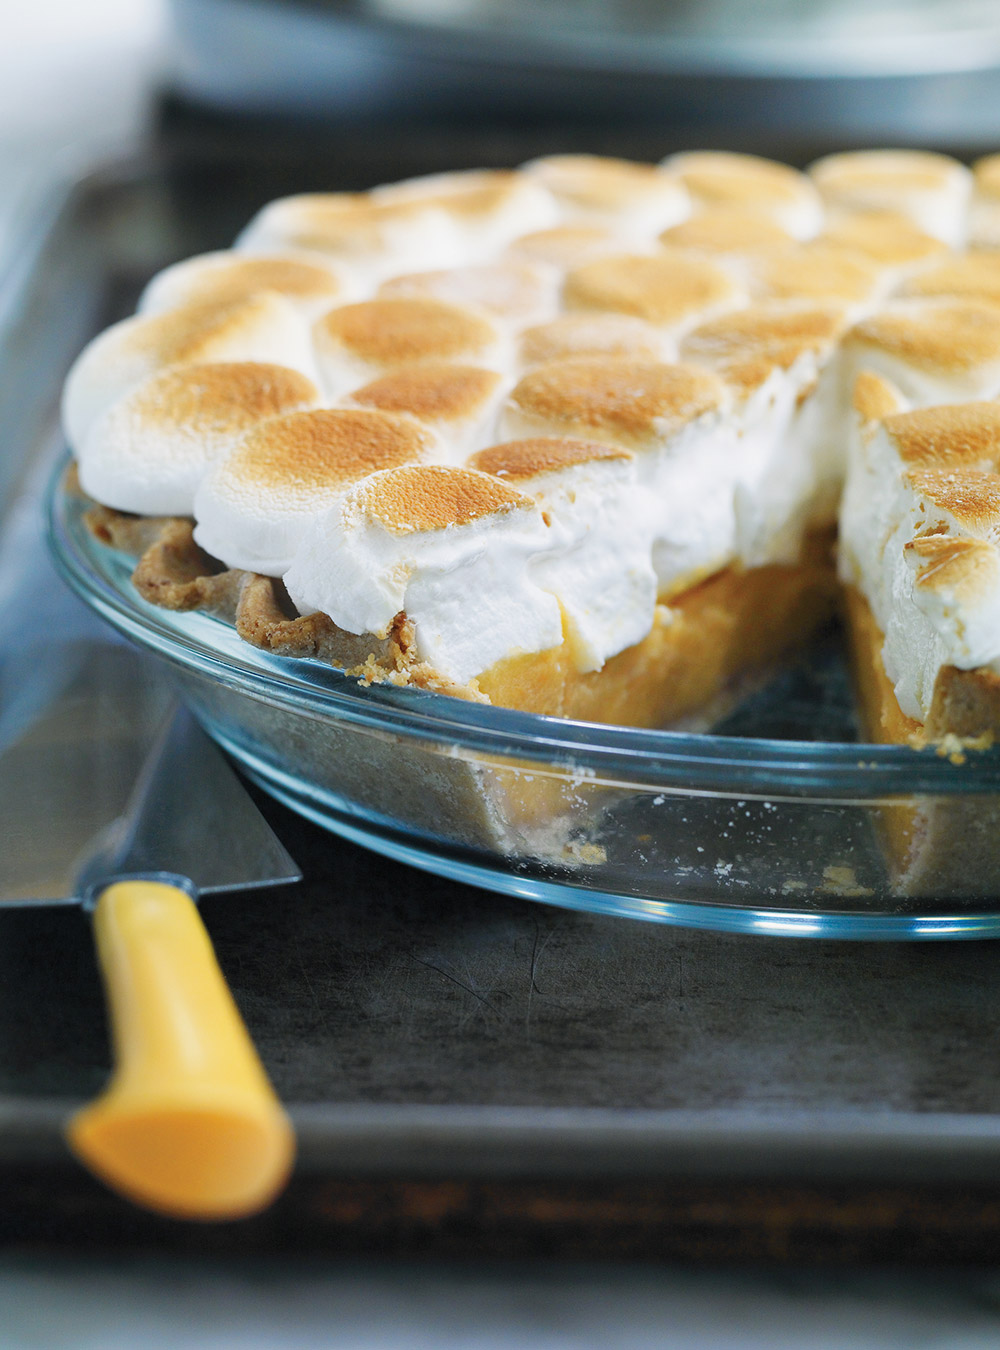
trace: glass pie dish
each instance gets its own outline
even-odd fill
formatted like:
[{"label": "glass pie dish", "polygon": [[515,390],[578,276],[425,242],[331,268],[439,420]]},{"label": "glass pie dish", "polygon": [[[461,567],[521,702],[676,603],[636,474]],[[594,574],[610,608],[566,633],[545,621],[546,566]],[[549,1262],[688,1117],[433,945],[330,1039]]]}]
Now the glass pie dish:
[{"label": "glass pie dish", "polygon": [[[50,482],[47,505],[52,552],[63,578],[105,621],[170,665],[181,696],[213,737],[262,789],[326,829],[391,857],[462,882],[571,908],[717,930],[841,938],[956,938],[1000,935],[1000,749],[926,749],[858,743],[848,680],[834,639],[822,641],[740,702],[711,734],[630,728],[559,720],[390,685],[367,686],[320,662],[272,656],[243,642],[230,624],[203,613],[177,613],[148,605],[131,586],[132,559],[93,538],[84,521],[85,502],[64,487],[62,467]],[[922,865],[911,865],[915,839]]]}]

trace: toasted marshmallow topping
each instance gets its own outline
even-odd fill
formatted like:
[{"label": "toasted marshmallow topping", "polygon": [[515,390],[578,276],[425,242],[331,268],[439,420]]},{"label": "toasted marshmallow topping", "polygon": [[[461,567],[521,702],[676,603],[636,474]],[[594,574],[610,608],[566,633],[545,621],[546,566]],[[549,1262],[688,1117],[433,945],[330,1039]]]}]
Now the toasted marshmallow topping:
[{"label": "toasted marshmallow topping", "polygon": [[793,236],[779,224],[769,214],[729,207],[704,210],[687,220],[664,231],[659,237],[664,246],[710,255],[740,258],[770,253],[776,249],[786,248],[794,242]]},{"label": "toasted marshmallow topping", "polygon": [[435,431],[442,449],[452,463],[462,463],[476,444],[488,439],[502,394],[503,382],[498,372],[483,368],[450,363],[429,362],[396,371],[354,391],[350,396],[350,403],[391,413],[408,414]]},{"label": "toasted marshmallow topping", "polygon": [[973,194],[969,212],[969,243],[971,247],[986,248],[1000,248],[1000,155],[992,155],[980,159],[973,164]]},{"label": "toasted marshmallow topping", "polygon": [[520,236],[509,245],[507,252],[510,258],[565,271],[604,255],[620,251],[621,240],[607,229],[585,225],[564,225]]},{"label": "toasted marshmallow topping", "polygon": [[454,254],[450,261],[476,262],[490,260],[508,243],[521,234],[555,225],[558,219],[558,211],[550,193],[515,170],[469,170],[430,175],[382,186],[371,191],[371,199],[380,205],[429,206],[443,213],[456,237],[460,255]]},{"label": "toasted marshmallow topping", "polygon": [[432,201],[404,201],[380,203],[369,194],[306,194],[277,200],[264,207],[240,235],[235,246],[246,253],[268,253],[278,250],[304,250],[333,256],[366,282],[423,266],[439,266],[453,262],[461,247],[458,234],[448,214]]},{"label": "toasted marshmallow topping", "polygon": [[859,312],[876,297],[881,288],[881,277],[879,269],[859,253],[816,241],[760,259],[754,266],[753,288],[761,298],[799,301],[811,304],[838,304]]},{"label": "toasted marshmallow topping", "polygon": [[269,292],[225,305],[198,302],[159,314],[130,317],[103,331],[82,352],[71,369],[64,388],[62,408],[63,423],[70,445],[78,450],[95,418],[128,389],[165,367],[231,361],[252,361],[285,366],[312,376],[315,369],[306,327],[298,314],[285,298]]},{"label": "toasted marshmallow topping", "polygon": [[804,175],[786,165],[750,155],[713,151],[674,154],[663,165],[683,182],[696,206],[701,209],[723,208],[755,211],[769,215],[795,239],[805,239],[817,234],[822,222],[822,206],[814,187]]},{"label": "toasted marshmallow topping", "polygon": [[297,413],[273,419],[247,435],[229,455],[214,466],[201,483],[195,495],[196,540],[205,550],[229,566],[279,576],[287,570],[303,527],[353,483],[378,470],[431,459],[437,450],[434,435],[411,419],[363,410],[329,409]]},{"label": "toasted marshmallow topping", "polygon": [[895,211],[903,214],[926,233],[940,239],[952,248],[964,243],[966,210],[972,179],[968,169],[948,156],[919,151],[891,149],[834,154],[817,161],[807,170],[830,211]]},{"label": "toasted marshmallow topping", "polygon": [[814,520],[831,518],[843,473],[843,451],[837,434],[839,386],[835,364],[836,340],[844,324],[838,309],[807,309],[774,303],[748,307],[701,326],[688,335],[681,348],[683,358],[713,368],[726,380],[735,395],[734,413],[739,439],[736,496],[737,554],[746,566],[776,561],[792,561],[799,555],[804,532]]},{"label": "toasted marshmallow topping", "polygon": [[654,165],[592,155],[574,154],[540,158],[525,165],[523,171],[546,187],[557,200],[565,220],[575,223],[601,226],[615,231],[620,237],[639,242],[686,218],[691,209],[690,199],[681,185]]},{"label": "toasted marshmallow topping", "polygon": [[210,466],[231,451],[245,433],[276,416],[316,405],[320,399],[314,383],[301,373],[278,366],[253,363],[195,365],[172,368],[148,379],[117,400],[92,425],[79,455],[81,486],[98,501],[120,510],[149,515],[192,515],[195,490]]},{"label": "toasted marshmallow topping", "polygon": [[652,537],[645,524],[649,515],[630,452],[603,443],[553,438],[537,438],[496,445],[475,454],[469,465],[501,478],[534,497],[549,521],[554,537],[553,547],[530,564],[533,581],[559,599],[578,670],[598,670],[606,660],[641,639],[649,631],[658,585],[651,563]]},{"label": "toasted marshmallow topping", "polygon": [[900,293],[909,296],[946,296],[958,298],[989,301],[1000,305],[1000,256],[994,251],[980,250],[947,259],[909,279]]},{"label": "toasted marshmallow topping", "polygon": [[818,242],[860,253],[879,268],[887,270],[895,277],[933,261],[946,253],[947,247],[941,240],[919,228],[902,213],[885,210],[842,214],[824,230]]},{"label": "toasted marshmallow topping", "polygon": [[501,432],[512,437],[558,436],[607,441],[638,452],[637,475],[650,519],[635,525],[653,539],[653,564],[662,596],[728,562],[735,553],[735,484],[739,474],[735,422],[727,414],[727,392],[722,382],[708,371],[685,365],[581,359],[543,366],[525,376],[514,389],[501,416]]},{"label": "toasted marshmallow topping", "polygon": [[979,158],[972,166],[974,191],[977,197],[989,198],[1000,201],[1000,153]]},{"label": "toasted marshmallow topping", "polygon": [[744,297],[742,290],[731,274],[715,264],[680,252],[664,251],[652,256],[630,254],[607,257],[576,268],[567,275],[562,296],[567,309],[630,314],[667,330],[677,331],[687,325],[722,309],[736,307]]},{"label": "toasted marshmallow topping", "polygon": [[436,300],[420,298],[394,298],[362,302],[335,309],[318,321],[313,330],[316,354],[322,381],[330,397],[335,397],[382,374],[409,365],[427,361],[455,360],[495,366],[501,364],[499,331],[483,316],[470,310]]},{"label": "toasted marshmallow topping", "polygon": [[520,364],[526,367],[578,357],[633,358],[644,361],[675,357],[675,344],[666,339],[661,332],[641,319],[618,314],[590,314],[586,312],[562,316],[548,323],[527,329],[521,336],[519,344]]},{"label": "toasted marshmallow topping", "polygon": [[[228,565],[281,575],[301,608],[321,608],[350,631],[385,634],[402,611],[416,625],[418,654],[460,684],[503,658],[566,641],[579,669],[592,670],[648,632],[654,605],[732,561],[750,565],[799,557],[803,530],[825,516],[838,487],[845,392],[853,383],[856,415],[842,525],[844,574],[863,587],[886,634],[886,661],[905,712],[924,715],[941,664],[1000,664],[1000,405],[966,402],[1000,396],[1000,266],[986,249],[959,258],[942,256],[961,237],[971,175],[947,157],[892,151],[828,157],[804,176],[774,161],[709,152],[672,157],[663,167],[579,155],[546,157],[518,171],[441,174],[358,193],[306,195],[271,203],[244,232],[237,252],[208,254],[164,270],[145,290],[141,315],[107,331],[82,354],[66,384],[65,414],[85,489],[119,509],[158,514],[195,512],[197,541]],[[971,232],[989,248],[1000,246],[1000,155],[976,164]],[[883,292],[902,284],[903,295],[857,323]],[[316,370],[332,409],[317,408]],[[498,409],[515,368],[527,372]]]},{"label": "toasted marshmallow topping", "polygon": [[471,267],[416,273],[395,277],[382,284],[378,292],[379,298],[427,298],[484,311],[494,320],[517,325],[539,322],[554,314],[557,307],[556,283],[551,273],[528,263],[511,261]]},{"label": "toasted marshmallow topping", "polygon": [[924,405],[972,398],[993,397],[1000,388],[1000,308],[991,304],[969,300],[926,299],[895,302],[854,326],[843,339],[844,368],[850,385],[861,370],[870,370],[894,383],[913,404]]},{"label": "toasted marshmallow topping", "polygon": [[502,414],[501,427],[512,438],[551,436],[605,440],[634,450],[655,446],[691,421],[721,408],[727,401],[724,386],[713,374],[689,366],[647,362],[582,358],[546,365],[526,374],[513,390]]},{"label": "toasted marshmallow topping", "polygon": [[1000,467],[1000,405],[992,403],[972,403],[963,405],[927,408],[891,415],[884,420],[883,426],[903,466],[925,470],[970,470],[996,473]]},{"label": "toasted marshmallow topping", "polygon": [[554,596],[537,586],[529,573],[532,560],[552,546],[552,531],[535,501],[491,476],[467,469],[431,465],[376,473],[344,494],[305,531],[284,583],[300,612],[322,611],[349,632],[385,635],[400,612],[414,624],[417,656],[461,686],[505,657],[559,645],[563,635],[559,605]]},{"label": "toasted marshmallow topping", "polygon": [[855,402],[862,420],[853,441],[851,472],[842,508],[841,572],[864,592],[885,635],[884,664],[905,715],[924,721],[929,711],[938,674],[945,664],[967,669],[985,665],[1000,667],[1000,406],[990,403],[930,408],[871,418],[895,400],[891,388],[868,376],[866,386],[859,381]]},{"label": "toasted marshmallow topping", "polygon": [[491,445],[477,452],[468,460],[468,467],[502,478],[524,490],[524,485],[552,473],[575,469],[579,466],[596,462],[632,463],[633,457],[629,451],[609,443],[557,437],[537,437]]},{"label": "toasted marshmallow topping", "polygon": [[173,265],[158,273],[145,288],[138,304],[139,313],[156,313],[194,302],[208,302],[220,305],[242,300],[263,291],[274,291],[283,296],[311,317],[316,317],[342,299],[349,284],[331,263],[322,258],[290,255],[248,256],[233,252],[220,251],[191,258]]},{"label": "toasted marshmallow topping", "polygon": [[836,341],[843,328],[842,312],[835,308],[792,308],[776,303],[755,305],[726,314],[699,326],[686,335],[681,345],[682,359],[714,368],[735,388],[749,392],[765,382],[774,369],[788,370],[807,351],[825,357],[832,353]]}]

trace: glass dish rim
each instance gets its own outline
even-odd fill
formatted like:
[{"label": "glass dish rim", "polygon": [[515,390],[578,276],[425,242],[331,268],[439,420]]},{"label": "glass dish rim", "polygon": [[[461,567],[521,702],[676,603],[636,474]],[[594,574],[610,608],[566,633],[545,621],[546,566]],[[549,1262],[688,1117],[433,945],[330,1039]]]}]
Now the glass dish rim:
[{"label": "glass dish rim", "polygon": [[[444,744],[471,757],[477,754],[550,766],[555,771],[674,791],[825,800],[896,798],[928,793],[944,796],[1000,791],[1000,745],[964,752],[959,763],[938,749],[856,742],[791,741],[630,727],[567,720],[470,702],[430,691],[384,685],[363,686],[354,678],[311,658],[275,657],[241,641],[226,621],[196,613],[180,614],[152,606],[116,578],[124,556],[93,538],[83,524],[84,499],[63,489],[64,476],[72,457],[67,452],[59,459],[47,483],[44,502],[48,546],[60,576],[81,599],[127,637],[179,667],[192,670],[251,697],[265,698],[303,714],[336,716],[340,721],[413,740]],[[208,640],[207,634],[225,630],[239,646],[238,654]]]}]

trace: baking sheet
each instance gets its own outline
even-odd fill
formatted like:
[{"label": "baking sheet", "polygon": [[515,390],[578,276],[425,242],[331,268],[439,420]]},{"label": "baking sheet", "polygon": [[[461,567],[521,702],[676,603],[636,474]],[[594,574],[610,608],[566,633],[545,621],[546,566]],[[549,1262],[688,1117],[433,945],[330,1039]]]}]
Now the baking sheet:
[{"label": "baking sheet", "polygon": [[[289,1193],[268,1216],[226,1229],[170,1223],[131,1210],[73,1167],[58,1138],[63,1113],[101,1087],[107,1064],[105,1029],[86,922],[73,912],[24,911],[0,916],[0,1242],[174,1245],[220,1250],[273,1248],[605,1252],[652,1256],[864,1259],[907,1256],[991,1259],[1000,1240],[1000,1085],[996,1049],[1000,947],[996,943],[864,946],[692,932],[546,908],[428,877],[355,848],[260,798],[267,816],[307,877],[303,885],[271,893],[205,899],[203,910],[222,965],[275,1083],[302,1131],[302,1162]],[[70,199],[33,272],[56,326],[62,295],[78,325],[81,293],[93,328],[128,310],[147,272],[183,254],[224,244],[259,202],[295,187],[351,187],[453,162],[511,162],[527,156],[502,140],[475,145],[358,146],[345,161],[184,155],[100,174]],[[46,343],[42,330],[31,353],[36,399],[23,398],[14,456],[22,463],[50,444],[67,343]],[[70,281],[51,295],[52,250]]]}]

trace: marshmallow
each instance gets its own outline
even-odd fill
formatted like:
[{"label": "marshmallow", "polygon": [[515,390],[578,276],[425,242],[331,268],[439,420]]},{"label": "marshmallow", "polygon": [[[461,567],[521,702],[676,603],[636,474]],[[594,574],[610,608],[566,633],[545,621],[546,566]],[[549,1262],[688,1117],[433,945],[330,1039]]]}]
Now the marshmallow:
[{"label": "marshmallow", "polygon": [[435,458],[436,444],[433,435],[413,420],[372,411],[341,409],[325,409],[292,414],[270,420],[249,434],[203,478],[194,498],[195,538],[201,547],[228,566],[280,577],[287,570],[304,527],[350,485],[378,470]]},{"label": "marshmallow", "polygon": [[332,257],[350,271],[361,288],[372,286],[384,277],[405,271],[452,264],[461,250],[458,233],[447,213],[432,201],[404,201],[380,203],[367,194],[306,194],[273,201],[259,212],[237,239],[235,247],[243,253],[264,254],[289,250],[315,252]]},{"label": "marshmallow", "polygon": [[428,362],[398,370],[354,391],[347,399],[352,405],[412,416],[435,433],[441,453],[451,463],[462,464],[476,446],[485,444],[490,438],[505,384],[497,372],[483,368],[445,362]]},{"label": "marshmallow", "polygon": [[562,643],[562,622],[558,601],[534,582],[528,566],[551,546],[552,531],[537,503],[496,478],[467,469],[435,464],[377,472],[349,490],[305,530],[284,582],[299,612],[322,611],[347,632],[386,635],[400,612],[413,623],[417,657],[461,686],[500,661],[519,654],[544,650]]},{"label": "marshmallow", "polygon": [[893,211],[903,214],[925,233],[941,240],[950,247],[959,247],[965,242],[966,216],[972,181],[971,172],[957,161],[947,156],[923,151],[889,149],[834,154],[818,160],[807,170],[830,213],[868,211]]},{"label": "marshmallow", "polygon": [[857,424],[852,440],[849,479],[841,510],[841,573],[863,592],[885,637],[883,661],[903,714],[923,722],[929,713],[937,677],[943,666],[1000,668],[1000,406],[987,402],[906,411],[900,394],[876,376],[859,378],[855,396]]},{"label": "marshmallow", "polygon": [[849,390],[860,372],[869,370],[896,385],[908,400],[918,406],[994,397],[1000,390],[1000,306],[969,299],[928,298],[894,301],[854,326],[843,339],[842,354],[845,384]]},{"label": "marshmallow", "polygon": [[698,210],[721,209],[736,209],[766,214],[795,239],[807,239],[816,234],[822,225],[822,206],[815,188],[804,175],[784,164],[750,155],[715,151],[700,151],[673,155],[664,161],[664,167],[683,183]]},{"label": "marshmallow", "polygon": [[394,298],[363,302],[334,309],[317,322],[312,333],[322,384],[333,399],[388,372],[427,361],[455,361],[502,368],[507,358],[499,331],[485,316],[467,308],[425,298]]},{"label": "marshmallow", "polygon": [[523,166],[523,172],[545,186],[558,202],[563,220],[568,223],[600,227],[612,231],[623,241],[634,243],[649,242],[660,231],[686,218],[692,210],[688,194],[678,182],[654,165],[592,155],[574,154],[539,158]]},{"label": "marshmallow", "polygon": [[677,334],[693,324],[718,312],[737,307],[746,299],[743,290],[731,274],[716,264],[676,251],[663,250],[652,256],[629,254],[606,257],[572,270],[566,277],[562,299],[567,310],[629,314],[655,325],[668,334]]},{"label": "marshmallow", "polygon": [[491,261],[512,240],[522,234],[558,224],[558,210],[550,193],[521,173],[508,170],[469,170],[429,175],[375,188],[370,195],[373,202],[386,207],[430,207],[443,215],[455,244],[449,257],[423,263],[426,267]]},{"label": "marshmallow", "polygon": [[909,279],[899,292],[902,296],[925,297],[947,297],[987,301],[1000,305],[1000,254],[990,250],[980,250],[949,258],[925,269]]},{"label": "marshmallow", "polygon": [[751,289],[761,299],[799,302],[811,305],[839,305],[857,317],[869,308],[884,288],[880,270],[860,253],[817,240],[757,259],[753,265]]},{"label": "marshmallow", "polygon": [[633,358],[646,361],[676,358],[676,344],[651,325],[640,319],[627,315],[580,312],[576,314],[563,315],[548,323],[527,329],[521,334],[518,345],[519,360],[522,368],[579,357]]},{"label": "marshmallow", "polygon": [[315,406],[319,400],[315,385],[300,372],[258,362],[196,365],[171,368],[141,383],[112,404],[92,425],[79,453],[81,487],[97,500],[116,509],[147,515],[191,515],[197,486],[211,465],[231,451],[246,432],[275,416]]},{"label": "marshmallow", "polygon": [[973,165],[973,194],[969,210],[969,246],[977,248],[1000,248],[1000,155],[991,155],[978,160]]},{"label": "marshmallow", "polygon": [[283,296],[310,318],[314,318],[345,299],[350,288],[347,278],[320,255],[290,254],[249,257],[235,252],[222,251],[197,256],[172,265],[154,276],[141,295],[138,306],[139,313],[157,313],[195,302],[225,304],[243,300],[262,291],[274,291]]},{"label": "marshmallow", "polygon": [[710,372],[690,366],[619,360],[579,359],[537,367],[516,384],[500,417],[500,434],[513,439],[550,436],[603,441],[630,449],[636,456],[636,472],[651,521],[635,527],[649,530],[653,548],[653,561],[661,597],[669,595],[733,560],[736,545],[735,492],[739,464],[737,428],[729,410],[730,398],[723,382]]},{"label": "marshmallow", "polygon": [[469,466],[497,476],[535,499],[549,520],[554,539],[551,549],[532,560],[528,568],[535,583],[558,599],[566,621],[567,635],[577,670],[596,671],[611,657],[642,639],[650,629],[657,593],[657,579],[651,564],[652,535],[641,527],[645,512],[644,494],[637,477],[635,459],[628,451],[602,443],[539,437],[492,446],[473,455]]},{"label": "marshmallow", "polygon": [[516,261],[527,262],[553,269],[559,274],[604,255],[620,251],[621,241],[612,232],[596,226],[568,224],[534,232],[518,237],[508,247],[506,256]]},{"label": "marshmallow", "polygon": [[556,280],[550,271],[525,262],[508,261],[486,265],[416,273],[395,277],[383,283],[378,292],[379,299],[426,298],[485,312],[494,322],[518,327],[543,321],[555,315],[558,301]]},{"label": "marshmallow", "polygon": [[840,392],[834,358],[844,319],[838,309],[806,309],[773,303],[754,306],[721,317],[690,332],[681,346],[682,358],[714,368],[733,390],[733,411],[739,439],[736,488],[737,554],[745,566],[798,559],[805,530],[819,519],[830,519],[844,473],[837,422],[830,416]]},{"label": "marshmallow", "polygon": [[222,306],[211,303],[193,303],[161,314],[134,316],[109,327],[91,341],[74,363],[64,387],[62,406],[63,425],[71,447],[79,450],[95,418],[128,389],[165,367],[232,361],[248,361],[281,365],[313,377],[316,371],[305,325],[293,306],[281,296],[268,292]]},{"label": "marshmallow", "polygon": [[732,208],[717,208],[702,211],[687,220],[664,231],[659,238],[660,244],[668,248],[685,250],[690,253],[727,262],[739,266],[748,260],[789,248],[795,242],[793,236],[766,213]]},{"label": "marshmallow", "polygon": [[817,242],[861,254],[880,271],[890,286],[908,274],[943,258],[948,248],[941,240],[919,228],[900,212],[884,210],[842,214],[826,227]]}]

